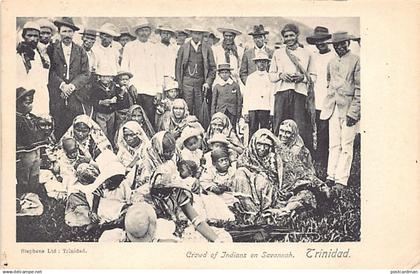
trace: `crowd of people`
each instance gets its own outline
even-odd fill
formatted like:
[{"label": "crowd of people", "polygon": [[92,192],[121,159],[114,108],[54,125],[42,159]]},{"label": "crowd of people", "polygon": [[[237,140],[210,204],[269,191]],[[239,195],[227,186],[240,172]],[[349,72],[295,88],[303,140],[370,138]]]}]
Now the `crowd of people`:
[{"label": "crowd of people", "polygon": [[[36,193],[42,199],[45,195],[66,201],[65,222],[70,226],[85,226],[88,231],[99,229],[103,232],[98,241],[193,241],[228,242],[233,240],[226,231],[213,225],[219,221],[235,221],[250,224],[265,222],[276,223],[277,219],[305,208],[316,208],[320,198],[329,199],[330,189],[347,187],[353,155],[353,146],[360,118],[360,60],[348,49],[351,42],[361,40],[344,32],[329,33],[327,27],[317,26],[311,36],[306,37],[307,46],[300,43],[300,31],[296,24],[286,24],[281,30],[283,44],[271,49],[267,44],[268,31],[261,25],[255,25],[248,34],[253,38],[254,46],[245,49],[235,43],[235,38],[243,33],[231,26],[217,28],[223,39],[198,26],[179,31],[164,25],[155,28],[143,18],[136,26],[117,26],[108,22],[96,30],[86,26],[82,32],[69,16],[52,21],[45,19],[27,22],[22,29],[22,40],[17,46],[16,132],[16,167],[18,214],[31,213],[25,202],[28,193]],[[327,177],[316,173],[313,162],[318,162],[327,169]],[[149,38],[153,30],[160,36],[160,43],[152,43]],[[181,234],[176,234],[182,221],[188,224]],[[81,35],[81,46],[73,41],[74,35]],[[57,41],[51,39],[56,31],[59,37]]]}]

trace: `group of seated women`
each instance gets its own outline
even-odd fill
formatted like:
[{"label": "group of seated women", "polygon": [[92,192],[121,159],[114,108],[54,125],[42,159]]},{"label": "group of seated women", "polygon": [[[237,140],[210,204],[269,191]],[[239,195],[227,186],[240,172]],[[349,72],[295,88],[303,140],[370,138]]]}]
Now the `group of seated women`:
[{"label": "group of seated women", "polygon": [[87,115],[76,116],[72,125],[57,144],[49,149],[50,166],[45,171],[54,175],[54,187],[48,187],[49,194],[59,191],[65,192],[66,202],[65,220],[68,226],[85,226],[88,231],[100,229],[102,234],[98,241],[157,241],[184,242],[193,241],[228,242],[233,240],[225,230],[214,226],[219,221],[238,221],[238,215],[252,225],[267,219],[274,220],[290,214],[301,208],[317,208],[314,190],[328,194],[328,187],[316,177],[310,154],[299,135],[298,128],[294,121],[286,120],[281,124],[279,137],[267,129],[260,129],[253,135],[248,144],[244,145],[224,113],[214,113],[206,132],[194,116],[189,115],[187,105],[183,99],[176,99],[169,114],[164,116],[159,131],[155,133],[141,107],[137,105],[132,106],[126,120],[111,143],[95,121]]}]

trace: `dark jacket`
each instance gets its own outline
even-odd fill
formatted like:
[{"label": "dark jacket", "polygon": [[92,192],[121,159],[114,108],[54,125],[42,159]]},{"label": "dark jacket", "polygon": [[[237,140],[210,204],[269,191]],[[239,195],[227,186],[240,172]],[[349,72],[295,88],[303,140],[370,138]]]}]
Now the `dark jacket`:
[{"label": "dark jacket", "polygon": [[[248,76],[252,73],[256,71],[256,65],[254,61],[251,59],[255,58],[255,47],[253,47],[249,49],[246,49],[243,55],[241,64],[239,72],[240,78],[244,85],[245,83],[246,85],[246,80]],[[265,50],[269,58],[271,59],[274,51],[266,46]],[[267,70],[267,72],[269,67],[268,65]]]},{"label": "dark jacket", "polygon": [[46,145],[46,141],[38,125],[38,117],[30,113],[26,115],[21,114],[16,112],[16,153],[29,152],[38,149],[42,146]]},{"label": "dark jacket", "polygon": [[233,84],[225,84],[224,86],[217,84],[213,87],[212,92],[212,99],[213,97],[211,108],[211,116],[217,112],[222,112],[223,114],[227,110],[233,115],[239,118],[241,115],[243,100],[241,93],[239,84],[233,81]]},{"label": "dark jacket", "polygon": [[[205,82],[211,87],[214,80],[216,76],[216,66],[214,57],[212,49],[206,44],[203,43],[201,44],[204,63],[204,74]],[[187,68],[188,64],[189,54],[191,46],[191,42],[187,42],[182,45],[178,51],[175,68],[176,81],[177,79],[180,89],[182,87],[184,72]]]},{"label": "dark jacket", "polygon": [[[81,112],[81,103],[86,103],[89,98],[88,92],[85,88],[86,84],[88,84],[90,77],[89,64],[87,55],[85,51],[81,46],[77,45],[73,42],[70,58],[69,80],[66,79],[67,70],[67,66],[64,55],[61,42],[59,42],[54,44],[50,50],[50,60],[51,64],[48,84],[48,88],[50,95],[50,111],[52,115],[58,114],[65,109],[69,109],[76,112]],[[63,81],[67,84],[72,83],[76,89],[67,99],[67,105],[65,104],[65,100],[60,97],[61,91],[59,87]]]},{"label": "dark jacket", "polygon": [[[129,97],[128,92],[124,93],[122,97],[118,95],[120,88],[116,86],[112,81],[107,91],[105,86],[99,81],[93,85],[90,93],[91,95],[91,102],[96,112],[109,114],[117,110],[126,109],[130,108],[129,101]],[[98,104],[100,100],[110,99],[114,97],[118,98],[116,104],[111,104],[108,106]]]}]

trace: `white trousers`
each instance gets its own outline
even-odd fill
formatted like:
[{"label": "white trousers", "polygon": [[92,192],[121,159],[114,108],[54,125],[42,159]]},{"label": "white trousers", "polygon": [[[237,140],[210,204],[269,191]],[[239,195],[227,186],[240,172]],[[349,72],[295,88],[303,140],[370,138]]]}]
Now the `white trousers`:
[{"label": "white trousers", "polygon": [[358,132],[359,122],[358,122],[353,126],[349,128],[346,124],[346,118],[340,118],[336,105],[333,113],[329,120],[329,152],[327,173],[328,177],[327,178],[341,184],[346,185],[349,177],[353,156],[353,146],[356,133]]}]

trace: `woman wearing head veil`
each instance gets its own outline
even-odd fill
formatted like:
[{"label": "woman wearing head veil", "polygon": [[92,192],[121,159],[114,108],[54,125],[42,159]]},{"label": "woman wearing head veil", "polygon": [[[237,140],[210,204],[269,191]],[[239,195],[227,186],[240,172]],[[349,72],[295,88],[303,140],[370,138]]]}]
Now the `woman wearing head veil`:
[{"label": "woman wearing head veil", "polygon": [[143,173],[143,177],[149,184],[150,190],[150,194],[158,214],[165,218],[178,223],[180,210],[184,214],[193,225],[195,229],[188,229],[189,233],[195,234],[195,230],[199,232],[201,238],[211,242],[223,241],[222,237],[227,241],[231,240],[224,230],[214,230],[207,224],[204,218],[197,213],[193,206],[193,196],[190,189],[183,183],[176,166],[176,151],[175,140],[170,132],[161,131],[154,136],[146,150]]},{"label": "woman wearing head veil", "polygon": [[279,130],[279,139],[282,147],[283,155],[287,151],[292,155],[297,157],[305,166],[309,170],[315,173],[315,170],[312,161],[311,155],[309,149],[306,148],[302,139],[299,133],[299,130],[296,122],[290,119],[288,119],[283,121],[280,125]]},{"label": "woman wearing head veil", "polygon": [[283,214],[287,214],[294,210],[304,206],[309,207],[316,208],[319,201],[321,200],[325,201],[329,196],[329,187],[323,182],[317,178],[309,150],[305,146],[302,139],[299,134],[298,125],[292,120],[284,120],[280,125],[279,130],[280,154],[283,164],[283,173],[282,186],[279,192],[279,200],[276,206],[279,210],[273,210],[278,213]]},{"label": "woman wearing head veil", "polygon": [[280,144],[278,140],[271,131],[264,129],[259,129],[252,137],[248,145],[243,154],[239,156],[237,164],[238,169],[235,175],[235,180],[233,190],[239,198],[244,211],[255,213],[261,213],[275,205],[277,193],[282,186],[282,181],[283,169],[282,160],[280,156]]},{"label": "woman wearing head veil", "polygon": [[167,112],[163,115],[159,130],[171,132],[176,140],[179,138],[183,130],[187,127],[191,127],[201,129],[204,133],[204,129],[198,120],[195,116],[189,115],[188,106],[185,100],[179,98],[174,100],[171,111]]},{"label": "woman wearing head veil", "polygon": [[235,158],[243,152],[244,148],[238,137],[233,129],[232,125],[228,117],[224,113],[218,112],[212,116],[209,127],[204,137],[204,141],[205,147],[208,147],[208,140],[212,139],[215,134],[223,134],[226,138],[229,143],[228,147],[229,147],[230,152],[234,154]]},{"label": "woman wearing head veil", "polygon": [[80,115],[75,117],[71,126],[62,137],[58,143],[58,147],[62,149],[63,140],[70,139],[74,139],[78,145],[79,151],[86,157],[95,160],[97,156],[101,153],[106,150],[112,150],[111,144],[104,133],[96,122],[90,117],[86,115]]},{"label": "woman wearing head veil", "polygon": [[131,170],[132,166],[133,168],[141,158],[142,151],[149,141],[149,139],[146,135],[139,123],[135,121],[129,121],[124,123],[121,128],[122,134],[119,134],[117,139],[118,149],[117,157],[120,162],[127,168],[127,171]]},{"label": "woman wearing head veil", "polygon": [[[125,122],[121,124],[123,125],[126,122],[131,121],[135,121],[139,124],[146,135],[148,139],[152,138],[155,133],[155,131],[142,107],[139,105],[133,105],[129,108]],[[121,126],[116,134],[115,138],[116,150],[118,150],[119,146],[118,141],[123,132],[122,131],[122,126]]]}]

